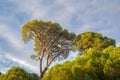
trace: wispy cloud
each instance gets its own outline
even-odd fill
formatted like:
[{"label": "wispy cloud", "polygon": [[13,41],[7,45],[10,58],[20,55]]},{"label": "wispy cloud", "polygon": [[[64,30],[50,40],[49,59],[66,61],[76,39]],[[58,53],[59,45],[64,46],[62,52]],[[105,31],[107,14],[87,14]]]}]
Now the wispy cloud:
[{"label": "wispy cloud", "polygon": [[18,49],[22,49],[23,46],[22,45],[20,40],[18,39],[16,34],[12,32],[13,31],[9,29],[8,25],[2,24],[0,24],[0,31],[1,29],[0,33],[0,37],[3,38],[9,42],[9,44],[7,44],[13,46],[13,48]]},{"label": "wispy cloud", "polygon": [[36,65],[30,65],[32,64],[28,62],[20,59],[20,58],[14,56],[8,53],[4,55],[1,55],[0,53],[0,72],[3,72],[4,73],[9,69],[14,66],[19,66],[27,70],[28,71],[32,72],[39,73],[38,68]]},{"label": "wispy cloud", "polygon": [[[20,30],[19,32],[20,28],[13,27],[11,26],[16,26],[11,24],[13,20],[14,21],[17,19],[14,19],[14,17],[9,18],[12,20],[10,21],[9,19],[8,21],[6,17],[5,17],[2,19],[6,21],[2,22],[0,22],[0,41],[3,40],[4,40],[4,43],[0,42],[0,55],[3,56],[5,55],[5,57],[11,60],[16,62],[20,65],[22,65],[32,71],[38,73],[39,69],[40,68],[36,68],[37,64],[37,62],[32,61],[31,63],[32,59],[30,59],[30,54],[34,53],[33,49],[30,49],[33,47],[29,45],[30,44],[26,45],[24,44],[21,38],[22,38],[21,32]],[[11,66],[10,66],[6,68],[5,68],[1,66],[2,68],[0,71],[2,70],[2,72],[4,72],[8,70]],[[16,30],[17,29],[19,30]],[[5,48],[7,49],[4,49]]]},{"label": "wispy cloud", "polygon": [[38,66],[33,65],[30,63],[26,61],[24,61],[16,57],[9,54],[4,55],[9,59],[10,59],[16,62],[25,67],[34,72],[39,73],[38,68]]},{"label": "wispy cloud", "polygon": [[[99,0],[90,0],[92,1],[86,0],[70,0],[72,1],[66,0],[54,0],[51,2],[47,0],[43,1],[44,0],[34,0],[36,1],[28,0],[24,0],[24,3],[21,3],[21,1],[17,1],[11,0],[14,4],[17,4],[17,7],[19,11],[25,13],[29,15],[30,19],[36,18],[38,19],[53,20],[58,22],[65,28],[67,28],[72,31],[74,30],[74,32],[79,33],[81,32],[83,28],[87,31],[88,30],[98,31],[102,29],[107,30],[109,27],[113,29],[118,32],[119,24],[120,16],[119,0],[111,1],[113,0],[107,1],[109,0],[104,1],[104,0],[97,1]],[[84,27],[86,27],[86,25],[90,25],[85,29]],[[100,26],[102,28],[99,28]],[[99,29],[97,30],[98,27]],[[117,16],[117,20],[116,18]]]}]

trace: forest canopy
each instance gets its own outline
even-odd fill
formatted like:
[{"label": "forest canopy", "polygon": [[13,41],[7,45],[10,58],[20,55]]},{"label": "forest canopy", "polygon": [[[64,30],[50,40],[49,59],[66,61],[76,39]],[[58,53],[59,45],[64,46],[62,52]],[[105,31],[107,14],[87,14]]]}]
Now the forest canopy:
[{"label": "forest canopy", "polygon": [[48,71],[48,73],[46,73],[43,79],[44,80],[120,80],[120,47],[113,47],[111,46],[107,48],[102,51],[98,51],[94,49],[90,49],[84,52],[82,56],[77,56],[75,60],[71,61],[67,61],[61,64],[57,64]]},{"label": "forest canopy", "polygon": [[[29,21],[22,26],[22,33],[23,41],[26,43],[33,39],[34,43],[34,49],[36,53],[36,55],[32,55],[31,58],[36,60],[39,61],[40,67],[39,65],[40,71],[40,80],[119,80],[120,78],[120,48],[118,47],[116,47],[116,43],[114,39],[104,36],[100,33],[94,32],[85,32],[77,35],[74,33],[69,32],[67,29],[63,29],[60,24],[59,24],[55,22],[39,20],[32,20],[30,21]],[[75,60],[71,61],[67,61],[61,64],[58,64],[53,67],[49,70],[48,70],[50,65],[52,62],[57,60],[58,59],[66,59],[69,55],[70,51],[74,51],[72,50],[76,51],[76,50],[83,54],[77,56]],[[44,67],[43,65],[44,63]]]}]

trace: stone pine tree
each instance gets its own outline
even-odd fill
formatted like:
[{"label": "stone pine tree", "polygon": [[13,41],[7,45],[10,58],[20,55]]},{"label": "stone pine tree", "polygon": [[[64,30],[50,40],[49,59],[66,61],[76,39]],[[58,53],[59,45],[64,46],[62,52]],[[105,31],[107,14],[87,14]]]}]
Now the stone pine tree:
[{"label": "stone pine tree", "polygon": [[58,59],[60,59],[58,60],[67,58],[68,54],[69,56],[69,51],[72,50],[72,44],[75,37],[75,34],[73,33],[67,32],[69,31],[65,29],[61,29],[63,28],[57,23],[51,22],[51,21],[35,20],[31,20],[33,21],[28,21],[27,23],[23,25],[22,30],[22,34],[23,40],[26,44],[29,40],[33,40],[34,42],[34,49],[36,53],[36,55],[31,55],[31,58],[39,60],[40,68],[40,80],[42,79],[45,73],[48,69],[51,63],[56,60]]},{"label": "stone pine tree", "polygon": [[73,49],[80,50],[82,52],[89,49],[90,48],[94,48],[96,50],[101,51],[109,46],[116,46],[115,41],[116,40],[106,37],[105,38],[102,34],[94,32],[85,32],[81,34],[80,34],[76,37],[75,42],[73,47],[75,48]]}]

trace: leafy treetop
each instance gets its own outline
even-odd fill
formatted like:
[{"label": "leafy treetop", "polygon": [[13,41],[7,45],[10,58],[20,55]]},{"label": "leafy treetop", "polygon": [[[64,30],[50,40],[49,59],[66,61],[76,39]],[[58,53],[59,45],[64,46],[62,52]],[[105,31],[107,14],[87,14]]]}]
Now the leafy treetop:
[{"label": "leafy treetop", "polygon": [[4,75],[3,73],[0,77],[0,80],[38,80],[39,78],[39,76],[37,74],[33,73],[29,73],[27,72],[23,69],[19,67],[12,67],[12,68],[8,70]]},{"label": "leafy treetop", "polygon": [[106,37],[105,38],[102,34],[93,32],[83,32],[85,33],[80,34],[76,37],[75,42],[73,47],[75,48],[73,49],[80,50],[82,52],[89,49],[90,48],[95,48],[93,49],[97,50],[101,51],[109,46],[116,46],[115,41],[116,40]]}]

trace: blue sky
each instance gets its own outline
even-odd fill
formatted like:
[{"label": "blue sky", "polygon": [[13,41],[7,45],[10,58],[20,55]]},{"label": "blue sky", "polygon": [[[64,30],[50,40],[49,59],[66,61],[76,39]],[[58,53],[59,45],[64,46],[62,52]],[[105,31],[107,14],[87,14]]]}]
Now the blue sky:
[{"label": "blue sky", "polygon": [[[77,34],[79,34],[86,31],[92,31],[101,33],[105,36],[107,36],[116,40],[117,46],[119,46],[120,44],[120,4],[120,0],[0,0],[0,56],[6,56],[6,58],[10,58],[10,59],[19,63],[25,66],[33,71],[38,73],[39,69],[38,66],[38,62],[35,61],[30,59],[30,54],[34,53],[33,48],[33,44],[30,43],[26,45],[23,43],[22,38],[21,31],[22,25],[26,23],[27,21],[35,19],[50,20],[56,22],[58,22],[62,27],[67,29],[72,32],[74,32]],[[76,56],[73,54],[67,59],[72,59]]]}]

